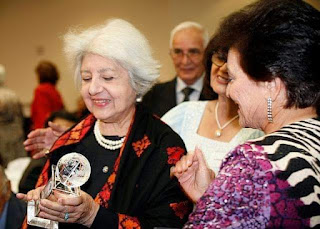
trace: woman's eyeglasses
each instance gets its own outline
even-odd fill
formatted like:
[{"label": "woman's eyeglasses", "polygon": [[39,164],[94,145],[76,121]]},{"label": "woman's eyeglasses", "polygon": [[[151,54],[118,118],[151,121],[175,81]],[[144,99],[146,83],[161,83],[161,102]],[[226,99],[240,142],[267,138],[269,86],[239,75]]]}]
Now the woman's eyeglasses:
[{"label": "woman's eyeglasses", "polygon": [[211,62],[218,67],[222,67],[227,61],[227,59],[226,55],[218,52],[214,52],[211,59]]}]

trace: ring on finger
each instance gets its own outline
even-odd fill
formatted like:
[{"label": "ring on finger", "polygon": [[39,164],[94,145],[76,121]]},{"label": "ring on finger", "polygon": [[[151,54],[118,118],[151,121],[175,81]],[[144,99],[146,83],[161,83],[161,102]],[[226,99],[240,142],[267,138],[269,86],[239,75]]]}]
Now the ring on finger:
[{"label": "ring on finger", "polygon": [[64,216],[64,220],[67,221],[69,218],[69,213],[67,211]]}]

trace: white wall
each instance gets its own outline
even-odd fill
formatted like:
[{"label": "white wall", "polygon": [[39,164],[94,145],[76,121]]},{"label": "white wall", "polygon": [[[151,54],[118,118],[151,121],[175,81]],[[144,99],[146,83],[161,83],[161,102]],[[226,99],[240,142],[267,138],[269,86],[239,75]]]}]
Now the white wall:
[{"label": "white wall", "polygon": [[[33,90],[37,84],[34,69],[39,60],[45,59],[56,63],[60,71],[61,79],[58,83],[58,88],[61,92],[68,110],[74,110],[79,93],[74,86],[72,74],[67,65],[62,52],[62,42],[60,38],[70,26],[80,25],[85,28],[102,22],[111,17],[117,17],[125,19],[131,22],[147,36],[154,50],[154,55],[162,64],[160,81],[165,81],[174,77],[174,69],[168,54],[169,33],[176,24],[186,20],[196,21],[206,26],[211,34],[213,33],[222,18],[254,0],[134,0],[17,0],[0,0],[0,63],[5,65],[7,70],[6,85],[17,92],[22,102],[28,108],[33,96]],[[319,0],[309,0],[309,2],[319,9],[320,5]]]}]

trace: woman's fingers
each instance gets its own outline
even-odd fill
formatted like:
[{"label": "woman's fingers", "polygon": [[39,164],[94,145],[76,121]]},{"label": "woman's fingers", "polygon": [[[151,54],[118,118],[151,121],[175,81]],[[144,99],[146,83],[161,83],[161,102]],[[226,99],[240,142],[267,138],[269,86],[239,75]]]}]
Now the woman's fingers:
[{"label": "woman's fingers", "polygon": [[174,173],[182,173],[186,171],[192,166],[193,162],[194,154],[190,154],[192,153],[188,154],[182,157],[171,170]]},{"label": "woman's fingers", "polygon": [[44,137],[46,134],[48,130],[48,128],[39,128],[41,129],[37,129],[32,131],[27,135],[28,139],[25,141],[29,141],[28,140],[40,137]]},{"label": "woman's fingers", "polygon": [[[49,200],[47,199],[42,199],[40,202],[39,206],[40,210],[39,216],[45,218],[61,222],[66,222],[66,218],[68,222],[74,222],[79,218],[79,214],[77,210],[77,207],[68,205],[64,205],[58,202]],[[68,216],[65,215],[67,214]]]},{"label": "woman's fingers", "polygon": [[[75,207],[74,206],[64,205],[58,202],[49,200],[50,199],[41,199],[40,203],[40,207],[44,208],[43,209],[43,210],[47,210],[47,213],[52,212],[50,211],[55,212],[73,212],[75,211]],[[54,214],[57,215],[57,214],[58,213]]]},{"label": "woman's fingers", "polygon": [[16,196],[18,199],[25,201],[27,201],[27,195],[23,193],[17,193]]},{"label": "woman's fingers", "polygon": [[29,147],[34,147],[34,145],[39,144],[44,144],[44,138],[46,137],[42,136],[37,136],[39,137],[29,138],[28,139],[23,142],[25,143],[23,143],[26,149]]},{"label": "woman's fingers", "polygon": [[55,189],[52,195],[56,201],[52,201],[48,199],[42,199],[39,206],[40,210],[39,216],[45,218],[53,220],[60,222],[79,223],[84,225],[90,227],[97,213],[100,206],[96,203],[94,201],[90,195],[80,190],[81,195],[77,196],[67,195],[56,190]]},{"label": "woman's fingers", "polygon": [[57,137],[61,136],[61,134],[65,132],[67,129],[67,128],[58,124],[52,123],[54,122],[49,122],[48,124],[51,129],[52,130],[54,135]]},{"label": "woman's fingers", "polygon": [[29,138],[28,139],[24,141],[24,146],[28,146],[36,143],[43,142],[44,142],[44,136],[39,136],[35,137]]},{"label": "woman's fingers", "polygon": [[17,198],[25,201],[37,200],[40,199],[40,194],[44,187],[43,185],[42,187],[40,187],[36,189],[30,191],[26,194],[21,193],[17,193],[16,196]]},{"label": "woman's fingers", "polygon": [[207,168],[206,160],[205,160],[202,150],[197,147],[195,149],[194,155],[195,154],[194,160],[199,162],[199,166],[202,168],[205,167],[203,168]]},{"label": "woman's fingers", "polygon": [[65,205],[78,206],[82,204],[83,203],[83,199],[80,195],[79,197],[64,198],[60,198],[59,197],[58,202],[61,204]]},{"label": "woman's fingers", "polygon": [[48,149],[44,148],[43,150],[39,151],[39,152],[34,154],[32,157],[34,159],[39,159],[46,156],[50,151]]},{"label": "woman's fingers", "polygon": [[44,218],[59,222],[64,222],[73,223],[75,222],[77,218],[77,214],[76,213],[62,212],[58,212],[55,214],[50,213],[47,211],[45,211],[41,210],[38,216],[42,218]]},{"label": "woman's fingers", "polygon": [[40,194],[44,187],[43,185],[42,187],[40,187],[36,189],[30,191],[26,194],[22,193],[17,193],[16,196],[17,198],[25,201],[36,200],[40,199]]},{"label": "woman's fingers", "polygon": [[28,135],[28,139],[23,142],[26,151],[40,151],[44,149],[45,147],[45,134],[47,130],[45,129],[36,129],[38,130],[31,131]]}]

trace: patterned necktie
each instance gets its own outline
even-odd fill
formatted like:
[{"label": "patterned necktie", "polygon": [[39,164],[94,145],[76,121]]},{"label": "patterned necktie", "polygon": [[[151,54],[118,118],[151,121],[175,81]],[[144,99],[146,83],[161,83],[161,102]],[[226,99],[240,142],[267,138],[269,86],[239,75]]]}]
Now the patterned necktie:
[{"label": "patterned necktie", "polygon": [[195,90],[189,87],[185,87],[182,91],[184,95],[184,99],[183,102],[188,101],[189,101],[189,98],[190,94]]}]

